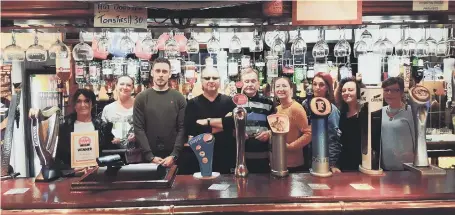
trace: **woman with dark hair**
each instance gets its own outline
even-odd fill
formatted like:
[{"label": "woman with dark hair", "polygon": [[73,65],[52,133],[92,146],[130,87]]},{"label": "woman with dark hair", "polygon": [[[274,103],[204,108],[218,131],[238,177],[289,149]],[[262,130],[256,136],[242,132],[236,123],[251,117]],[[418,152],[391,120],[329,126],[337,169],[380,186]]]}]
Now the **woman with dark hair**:
[{"label": "woman with dark hair", "polygon": [[381,162],[383,170],[404,170],[403,163],[412,163],[414,158],[413,147],[416,141],[415,128],[411,108],[403,102],[404,94],[404,80],[400,77],[390,77],[382,83],[383,92],[385,101],[388,105],[382,108],[381,144]]},{"label": "woman with dark hair", "polygon": [[[323,97],[327,99],[331,102],[332,110],[328,118],[328,131],[329,162],[330,168],[332,172],[341,172],[337,166],[338,160],[341,152],[340,133],[339,124],[340,114],[338,109],[335,104],[333,85],[333,79],[329,73],[318,72],[313,79],[312,85],[313,93],[313,97]],[[308,165],[304,168],[309,168],[311,165],[311,142],[308,147],[305,147],[304,152],[307,159],[305,160]],[[309,124],[311,124],[311,112],[309,107],[310,101],[308,98],[302,104],[306,111],[309,116]]]},{"label": "woman with dark hair", "polygon": [[360,96],[360,88],[364,86],[353,77],[349,77],[341,80],[336,93],[337,102],[340,109],[340,121],[339,126],[341,133],[340,141],[342,145],[342,148],[338,165],[342,171],[357,171],[362,160],[361,153],[361,133],[359,117],[360,106],[359,102]]},{"label": "woman with dark hair", "polygon": [[285,77],[281,77],[276,80],[274,86],[274,91],[280,102],[280,105],[276,108],[278,114],[283,114],[289,116],[289,131],[286,137],[287,145],[287,165],[289,172],[297,172],[304,171],[304,164],[303,147],[310,143],[311,139],[311,127],[307,124],[308,120],[304,108],[292,98],[293,92],[291,85],[291,81]]},{"label": "woman with dark hair", "polygon": [[56,160],[62,162],[64,168],[70,168],[71,164],[71,132],[85,132],[98,131],[99,135],[99,143],[101,146],[103,137],[102,132],[102,122],[99,118],[95,117],[94,105],[96,101],[96,97],[93,91],[86,89],[78,89],[74,94],[72,98],[72,102],[75,112],[65,117],[64,123],[60,125],[58,143],[56,155]]}]

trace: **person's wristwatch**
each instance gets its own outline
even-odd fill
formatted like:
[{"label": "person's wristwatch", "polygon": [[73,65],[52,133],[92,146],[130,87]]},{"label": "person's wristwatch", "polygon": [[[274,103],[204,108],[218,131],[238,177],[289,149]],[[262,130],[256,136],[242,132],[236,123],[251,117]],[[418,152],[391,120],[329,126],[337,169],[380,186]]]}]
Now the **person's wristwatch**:
[{"label": "person's wristwatch", "polygon": [[211,126],[210,123],[211,118],[207,118],[207,125],[210,127]]}]

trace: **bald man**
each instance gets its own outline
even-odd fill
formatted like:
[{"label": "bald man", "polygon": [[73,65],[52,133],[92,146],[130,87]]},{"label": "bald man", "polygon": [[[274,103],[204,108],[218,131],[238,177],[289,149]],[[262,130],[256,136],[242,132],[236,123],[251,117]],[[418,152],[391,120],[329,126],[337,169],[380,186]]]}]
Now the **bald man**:
[{"label": "bald man", "polygon": [[[187,136],[195,136],[204,133],[212,133],[215,137],[215,141],[213,163],[213,171],[224,174],[228,174],[232,173],[235,167],[236,150],[235,139],[233,136],[233,130],[231,126],[226,126],[227,128],[223,130],[222,123],[211,124],[210,119],[215,118],[222,118],[232,111],[236,106],[233,102],[231,97],[218,93],[220,85],[220,77],[218,71],[212,67],[208,67],[201,72],[201,84],[203,92],[202,94],[188,101],[185,114],[184,123]],[[199,171],[199,165],[195,156],[190,147],[185,147],[182,157],[179,164],[179,170],[181,174],[192,174]]]}]

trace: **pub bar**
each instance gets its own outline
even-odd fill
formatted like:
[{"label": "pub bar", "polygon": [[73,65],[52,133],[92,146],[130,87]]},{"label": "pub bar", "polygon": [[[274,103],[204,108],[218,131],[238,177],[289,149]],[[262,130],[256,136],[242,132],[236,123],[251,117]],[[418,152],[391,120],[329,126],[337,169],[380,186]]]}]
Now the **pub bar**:
[{"label": "pub bar", "polygon": [[453,99],[455,79],[455,2],[446,0],[377,1],[373,0],[293,0],[240,1],[1,1],[0,103],[1,137],[1,214],[245,214],[455,214],[455,103]]}]

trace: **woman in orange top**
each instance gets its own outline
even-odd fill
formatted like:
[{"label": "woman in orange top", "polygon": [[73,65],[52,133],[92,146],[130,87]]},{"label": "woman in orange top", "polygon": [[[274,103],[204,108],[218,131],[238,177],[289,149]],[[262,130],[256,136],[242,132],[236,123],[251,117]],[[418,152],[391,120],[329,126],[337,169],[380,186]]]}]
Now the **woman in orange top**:
[{"label": "woman in orange top", "polygon": [[289,79],[285,77],[279,77],[275,82],[274,90],[276,95],[280,101],[281,106],[280,104],[277,108],[277,114],[284,114],[288,116],[290,121],[290,129],[287,135],[287,165],[289,172],[298,172],[304,170],[303,147],[311,142],[311,127],[309,127],[306,113],[303,107],[292,98],[292,92],[291,83]]}]

